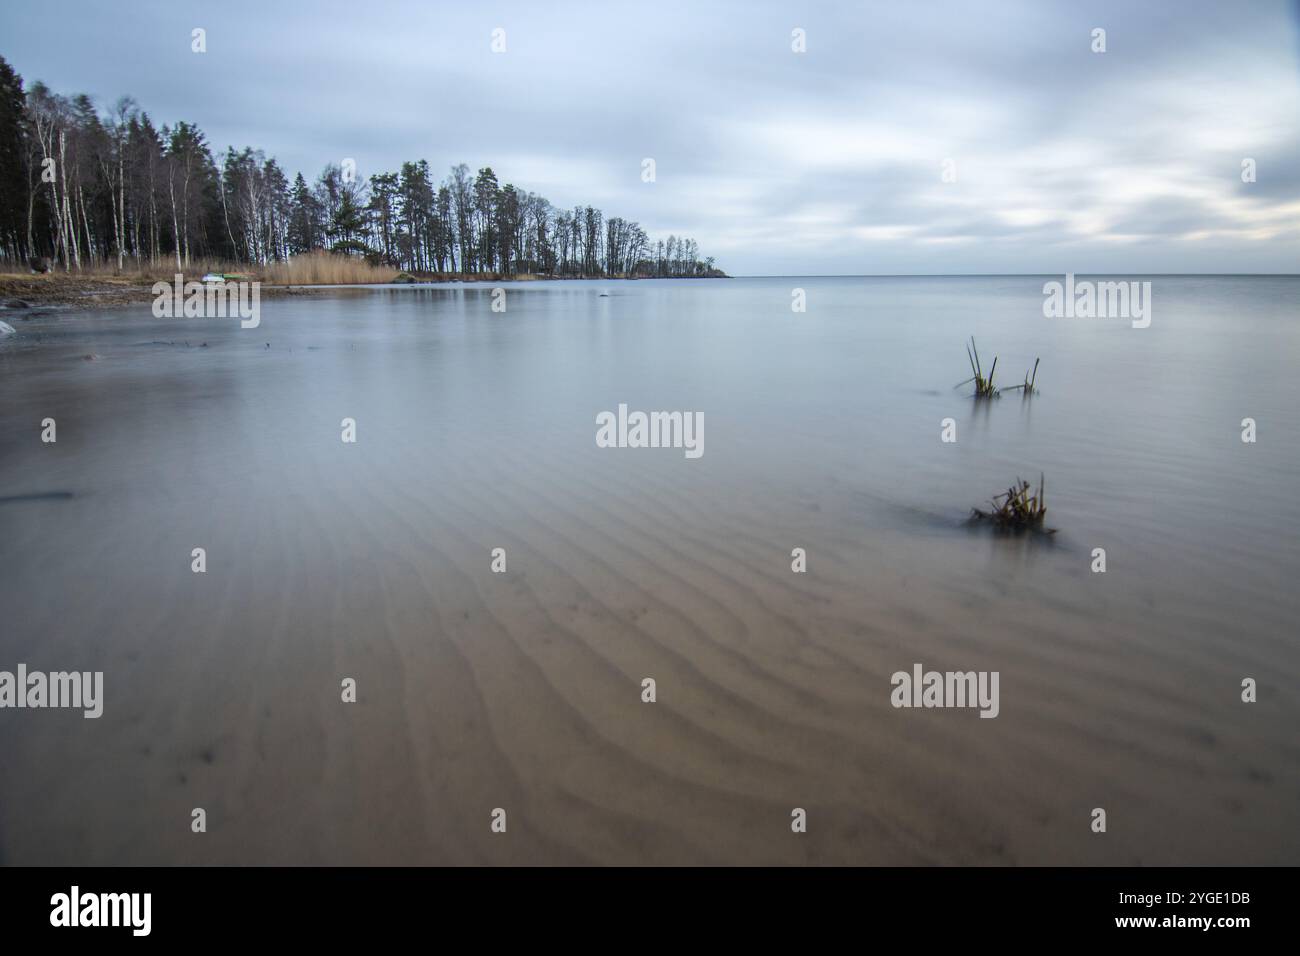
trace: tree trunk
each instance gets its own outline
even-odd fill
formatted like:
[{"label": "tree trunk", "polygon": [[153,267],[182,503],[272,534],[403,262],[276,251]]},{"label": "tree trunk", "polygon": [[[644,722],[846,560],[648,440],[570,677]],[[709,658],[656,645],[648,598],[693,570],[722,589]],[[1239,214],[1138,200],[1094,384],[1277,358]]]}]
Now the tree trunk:
[{"label": "tree trunk", "polygon": [[174,247],[176,263],[176,268],[178,273],[182,271],[181,254],[181,240],[175,200],[174,183],[174,171],[169,170],[169,192],[173,223],[174,241]]}]

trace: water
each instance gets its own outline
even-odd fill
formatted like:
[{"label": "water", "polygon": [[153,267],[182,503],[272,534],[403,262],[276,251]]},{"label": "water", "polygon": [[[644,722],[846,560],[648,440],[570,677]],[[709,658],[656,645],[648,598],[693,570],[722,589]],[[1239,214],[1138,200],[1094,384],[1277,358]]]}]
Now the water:
[{"label": "water", "polygon": [[[1153,321],[1043,318],[1042,277],[522,282],[508,286],[506,313],[493,313],[487,286],[396,287],[263,300],[259,329],[229,321],[153,318],[148,308],[36,316],[0,345],[0,669],[104,670],[106,703],[99,721],[64,711],[0,711],[0,861],[13,863],[696,862],[743,863],[1294,863],[1300,853],[1300,657],[1294,631],[1300,509],[1296,496],[1300,279],[1155,277]],[[999,670],[1001,714],[891,708],[890,675],[917,662],[938,670]],[[595,415],[618,408],[702,412],[705,450],[596,448]],[[995,538],[964,519],[1017,477],[1045,475],[1052,538]],[[1009,385],[1041,358],[1038,395],[973,402],[963,344],[970,335]],[[789,833],[791,808],[808,809],[809,833]],[[509,812],[507,838],[488,830],[495,807]],[[1106,837],[1088,829],[1096,806],[1109,813]],[[791,549],[807,549],[808,574],[791,573]],[[190,833],[192,808],[206,809],[208,834]],[[342,678],[357,680],[357,704],[340,702]],[[1258,703],[1240,701],[1242,678],[1258,681]],[[57,420],[57,444],[39,441],[45,417]],[[342,418],[356,419],[357,443],[340,441]],[[193,548],[206,548],[207,573],[191,573]],[[806,289],[807,313],[790,311],[793,287]],[[1244,417],[1257,420],[1258,442],[1240,441]],[[657,702],[641,702],[642,678],[657,680]],[[1091,573],[1093,548],[1106,549],[1107,573]],[[956,421],[957,442],[940,442],[942,419]],[[507,552],[506,574],[488,568],[496,547]]]}]

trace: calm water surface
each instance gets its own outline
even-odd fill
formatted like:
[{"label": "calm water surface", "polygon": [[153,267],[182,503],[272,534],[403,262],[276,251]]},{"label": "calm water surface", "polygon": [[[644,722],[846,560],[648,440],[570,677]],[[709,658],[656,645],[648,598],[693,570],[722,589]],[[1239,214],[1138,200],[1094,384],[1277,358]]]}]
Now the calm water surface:
[{"label": "calm water surface", "polygon": [[[382,288],[263,300],[260,328],[202,319],[155,320],[147,307],[8,319],[19,331],[0,345],[0,668],[104,670],[105,717],[51,711],[0,711],[0,861],[20,863],[678,862],[1229,863],[1300,861],[1300,652],[1298,648],[1300,279],[1155,277],[1152,326],[1134,330],[1126,319],[1044,319],[1041,277],[525,282],[507,286],[507,312],[493,314],[488,286]],[[889,674],[912,666],[1001,672],[1001,716],[890,708]],[[705,453],[595,447],[595,415],[618,407],[703,412]],[[1016,478],[1045,475],[1052,539],[1000,539],[966,527],[966,515]],[[973,402],[963,344],[972,334],[1003,385],[1018,382],[1039,356],[1038,395]],[[493,807],[511,813],[507,838],[488,833]],[[814,821],[804,838],[788,832],[794,806]],[[1091,834],[1089,812],[1106,806],[1111,832]],[[207,809],[209,833],[189,833],[191,808]],[[1259,703],[1240,702],[1241,678],[1258,680]],[[358,703],[339,702],[341,678],[357,679]],[[790,573],[794,547],[808,550],[808,574]],[[357,420],[357,444],[340,442],[341,419]],[[207,573],[190,572],[192,548],[207,549]],[[494,547],[507,550],[507,573],[488,571]],[[57,444],[39,441],[45,417],[57,419]],[[1106,549],[1108,572],[1091,574],[1092,549]],[[639,700],[645,676],[658,683],[657,704]],[[792,288],[806,290],[807,312],[790,311]],[[1257,421],[1258,442],[1240,441],[1245,417]],[[957,442],[940,442],[942,419],[956,421]]]}]

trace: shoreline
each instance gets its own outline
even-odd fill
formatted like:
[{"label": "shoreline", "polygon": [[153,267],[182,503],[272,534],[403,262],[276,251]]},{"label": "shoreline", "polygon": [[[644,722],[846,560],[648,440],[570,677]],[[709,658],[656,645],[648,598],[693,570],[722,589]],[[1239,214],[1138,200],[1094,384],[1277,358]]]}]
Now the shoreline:
[{"label": "shoreline", "polygon": [[[152,288],[157,281],[172,282],[176,273],[157,277],[152,275],[90,276],[71,273],[0,273],[0,313],[18,313],[31,309],[64,308],[87,309],[146,304],[154,299]],[[382,283],[350,281],[287,284],[262,281],[260,295],[270,297],[310,295],[324,291],[372,285],[383,286],[496,282],[565,281],[642,281],[652,278],[688,278],[692,279],[731,278],[725,275],[680,277],[576,276],[554,276],[528,273],[509,276],[494,274],[445,274],[412,275]]]}]

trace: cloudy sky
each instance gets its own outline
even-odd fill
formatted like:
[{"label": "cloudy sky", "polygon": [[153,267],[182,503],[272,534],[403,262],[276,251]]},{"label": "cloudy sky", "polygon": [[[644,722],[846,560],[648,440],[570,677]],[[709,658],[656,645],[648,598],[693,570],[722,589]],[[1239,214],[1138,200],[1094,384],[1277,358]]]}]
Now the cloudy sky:
[{"label": "cloudy sky", "polygon": [[[214,147],[253,145],[311,179],[327,163],[354,157],[362,176],[425,157],[440,177],[454,162],[493,166],[501,180],[543,194],[560,207],[586,202],[642,223],[653,236],[690,235],[731,274],[858,274],[1005,272],[1300,272],[1300,3],[1294,2],[905,2],[557,2],[293,2],[96,1],[0,7],[0,51],[30,83],[40,79],[60,93],[89,92],[103,107],[128,92],[160,123],[186,119],[202,126]],[[207,53],[190,52],[194,27],[207,30]],[[1093,29],[1106,30],[1106,53],[1091,52]],[[1257,182],[1241,182],[1244,158],[1256,160]],[[641,163],[656,160],[657,182],[642,183]],[[793,29],[805,30],[807,53],[791,51]],[[493,29],[505,30],[506,53],[491,52]],[[947,159],[957,181],[942,181]]]}]

